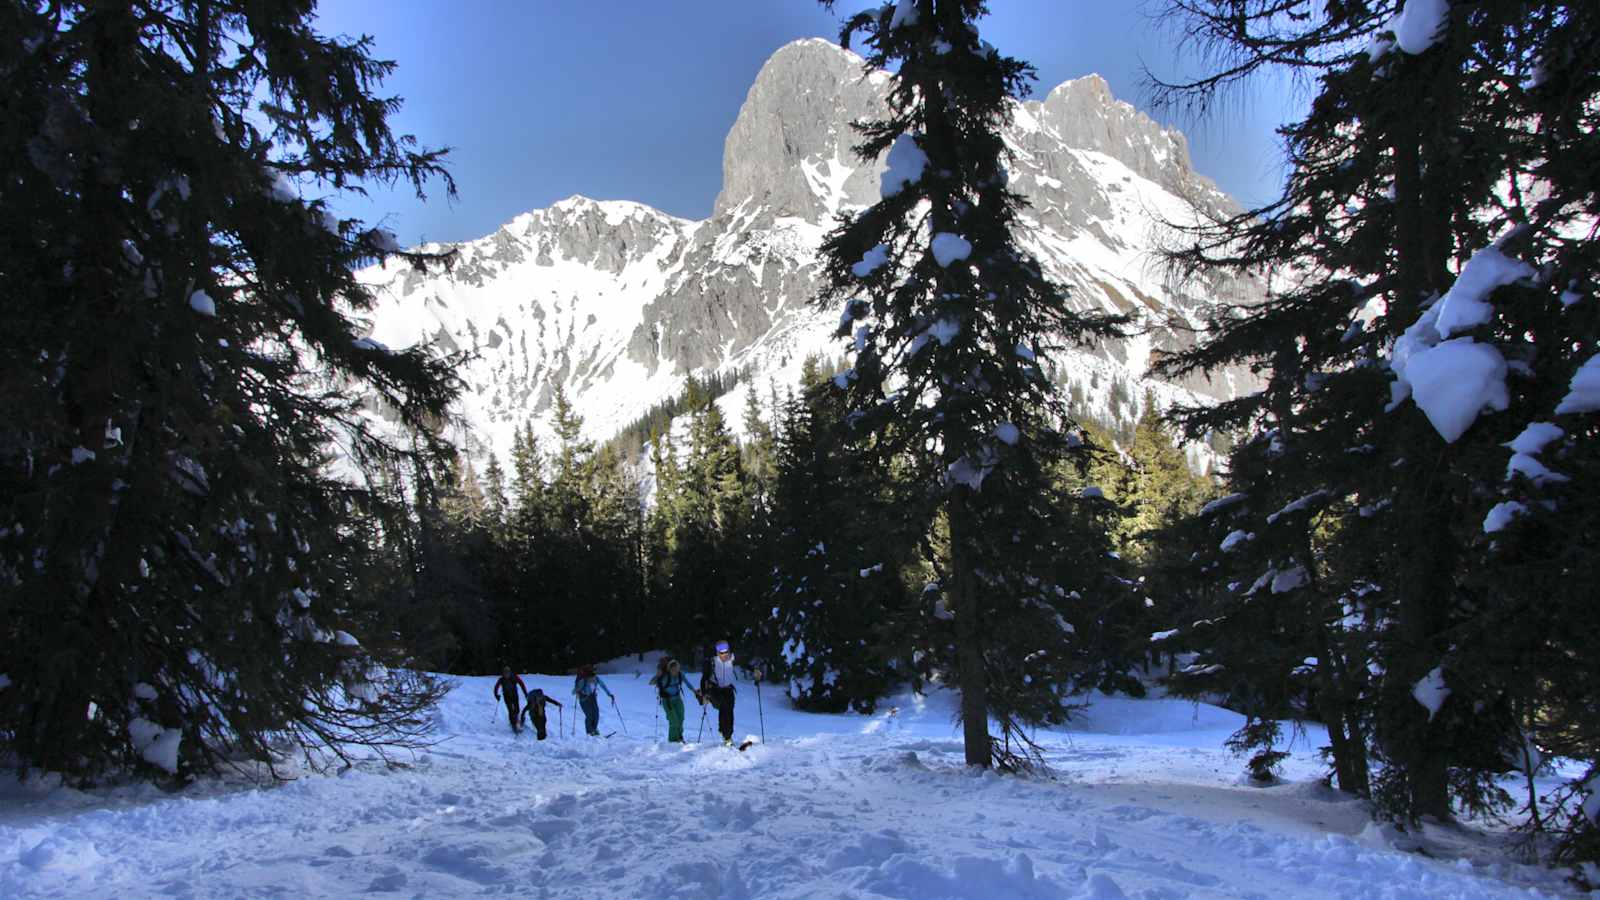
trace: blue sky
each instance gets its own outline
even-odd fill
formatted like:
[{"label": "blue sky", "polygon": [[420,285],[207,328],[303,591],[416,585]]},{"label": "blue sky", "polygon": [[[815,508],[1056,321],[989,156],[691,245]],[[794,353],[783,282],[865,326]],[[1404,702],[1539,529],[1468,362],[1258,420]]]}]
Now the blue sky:
[{"label": "blue sky", "polygon": [[[837,19],[810,0],[323,0],[318,26],[325,34],[372,35],[377,56],[399,64],[381,91],[405,99],[393,123],[397,132],[415,134],[424,144],[452,147],[450,167],[461,194],[452,204],[436,189],[422,205],[406,191],[375,190],[369,202],[353,198],[339,205],[369,222],[384,221],[407,245],[423,240],[455,241],[480,237],[520,213],[574,195],[639,201],[684,218],[705,218],[720,187],[722,143],[759,68],[776,49],[797,38],[820,36],[837,39]],[[994,13],[980,24],[985,37],[1003,52],[1036,65],[1036,99],[1062,81],[1098,71],[1119,98],[1147,109],[1140,62],[1170,74],[1176,64],[1171,29],[1158,28],[1136,0],[991,0]],[[1297,100],[1275,85],[1262,85],[1223,113],[1201,122],[1176,121],[1188,135],[1197,169],[1246,202],[1268,200],[1282,179],[1275,125],[1292,115]],[[841,0],[841,14],[868,4]]]}]

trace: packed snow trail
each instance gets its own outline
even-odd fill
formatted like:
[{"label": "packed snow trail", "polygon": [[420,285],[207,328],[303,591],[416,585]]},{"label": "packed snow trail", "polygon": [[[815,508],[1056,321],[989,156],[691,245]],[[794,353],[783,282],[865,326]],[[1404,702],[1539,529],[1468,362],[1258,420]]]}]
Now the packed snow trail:
[{"label": "packed snow trail", "polygon": [[[35,784],[0,788],[0,897],[21,897],[455,896],[602,897],[1109,898],[1452,897],[1556,896],[1566,891],[1558,873],[1509,863],[1493,839],[1467,830],[1431,829],[1423,838],[1430,856],[1396,850],[1393,833],[1370,825],[1361,807],[1316,783],[1315,734],[1296,743],[1283,786],[1257,789],[1238,785],[1239,761],[1220,748],[1237,715],[1176,700],[1099,699],[1075,730],[1042,735],[1056,780],[1003,777],[964,768],[949,696],[905,697],[893,714],[822,716],[795,712],[765,685],[766,740],[741,753],[715,740],[685,747],[653,740],[649,664],[629,664],[606,673],[633,737],[555,736],[511,735],[489,678],[464,678],[438,710],[441,743],[393,770],[375,763],[267,789],[211,784],[174,796],[144,787],[89,793]],[[753,687],[740,692],[736,740],[757,736]],[[527,683],[564,700],[570,678],[533,677]],[[696,735],[699,709],[691,705],[685,733]],[[601,730],[620,726],[609,709]]]}]

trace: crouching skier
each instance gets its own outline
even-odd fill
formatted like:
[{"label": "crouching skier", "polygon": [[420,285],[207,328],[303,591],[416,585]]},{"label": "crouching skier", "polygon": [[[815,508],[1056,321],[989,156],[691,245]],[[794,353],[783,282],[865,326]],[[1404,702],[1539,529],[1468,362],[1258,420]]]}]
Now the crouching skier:
[{"label": "crouching skier", "polygon": [[519,688],[523,695],[527,695],[527,689],[519,674],[514,676],[509,668],[503,668],[501,676],[494,685],[494,695],[497,700],[502,699],[502,688],[504,693],[503,700],[507,709],[508,718],[514,734],[520,734],[520,698],[518,692]]},{"label": "crouching skier", "polygon": [[[735,658],[726,640],[715,643],[715,657],[707,659],[703,667],[700,688],[695,695],[702,704],[709,702],[718,710],[718,728],[724,744],[731,745],[734,727],[735,681],[736,677]],[[753,681],[759,683],[763,677],[760,669],[749,670]]]},{"label": "crouching skier", "polygon": [[541,741],[546,740],[547,734],[547,718],[545,708],[546,704],[552,704],[560,708],[564,708],[562,704],[545,694],[541,689],[536,688],[527,694],[527,706],[526,713],[535,728],[537,739]]},{"label": "crouching skier", "polygon": [[658,663],[657,674],[648,682],[657,688],[659,701],[667,719],[668,725],[668,742],[684,742],[683,729],[685,714],[685,707],[682,692],[687,685],[678,662],[670,657],[663,657]]},{"label": "crouching skier", "polygon": [[588,735],[598,736],[599,711],[597,697],[598,690],[604,690],[610,699],[615,702],[614,695],[596,673],[593,665],[585,665],[578,668],[574,682],[573,693],[578,698],[585,717],[585,728]]}]

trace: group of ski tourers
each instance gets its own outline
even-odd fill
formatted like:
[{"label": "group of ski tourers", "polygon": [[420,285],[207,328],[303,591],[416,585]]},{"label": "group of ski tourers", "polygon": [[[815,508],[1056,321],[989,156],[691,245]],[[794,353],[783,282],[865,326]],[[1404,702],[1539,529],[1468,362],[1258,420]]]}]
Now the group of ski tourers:
[{"label": "group of ski tourers", "polygon": [[[680,742],[684,740],[685,703],[682,692],[687,689],[702,706],[702,730],[704,725],[704,706],[708,703],[717,709],[718,729],[725,744],[731,744],[734,728],[735,682],[741,675],[727,641],[717,641],[714,654],[705,660],[698,688],[688,684],[677,660],[664,655],[658,662],[656,674],[648,682],[656,688],[658,701],[668,723],[668,742]],[[494,686],[494,696],[505,703],[509,723],[514,733],[520,733],[524,717],[532,723],[539,741],[547,738],[547,705],[565,709],[562,703],[546,695],[540,688],[528,689],[520,676],[505,668]],[[600,736],[598,694],[603,690],[621,719],[615,696],[590,664],[576,669],[572,692],[584,714],[585,732],[591,736]],[[762,676],[761,669],[743,670],[758,686]],[[525,696],[526,708],[520,702]]]}]

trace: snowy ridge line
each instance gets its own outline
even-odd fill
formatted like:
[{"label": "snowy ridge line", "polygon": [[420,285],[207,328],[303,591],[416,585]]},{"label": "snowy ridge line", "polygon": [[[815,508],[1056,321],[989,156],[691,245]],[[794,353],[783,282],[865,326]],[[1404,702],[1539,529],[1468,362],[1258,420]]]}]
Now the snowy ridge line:
[{"label": "snowy ridge line", "polygon": [[[1241,765],[1220,743],[1243,719],[1223,709],[1173,700],[1097,696],[1073,729],[1039,734],[1056,779],[1026,779],[965,770],[948,692],[891,698],[872,716],[800,714],[765,686],[766,740],[743,753],[710,744],[670,745],[652,737],[654,657],[601,667],[628,729],[605,740],[554,733],[576,710],[552,710],[550,740],[511,735],[488,678],[462,678],[435,715],[443,742],[395,768],[366,763],[337,776],[310,775],[269,790],[203,782],[174,797],[148,787],[79,792],[37,781],[0,787],[0,894],[9,897],[231,896],[279,891],[288,885],[313,898],[372,892],[444,897],[499,893],[590,897],[701,896],[1172,897],[1553,896],[1564,892],[1560,873],[1513,863],[1495,833],[1426,827],[1419,837],[1371,826],[1365,807],[1320,785],[1316,727],[1290,747],[1285,783],[1263,789],[1240,784]],[[523,676],[563,703],[571,699],[569,676]],[[755,736],[750,697],[740,697],[736,741]],[[621,725],[606,707],[601,732]],[[687,734],[693,739],[698,718],[691,702]]]}]

